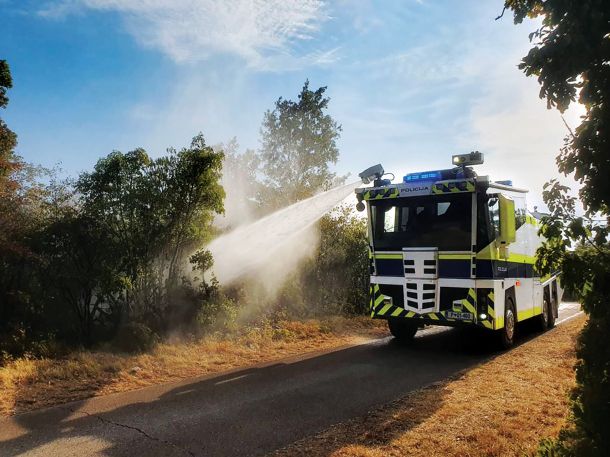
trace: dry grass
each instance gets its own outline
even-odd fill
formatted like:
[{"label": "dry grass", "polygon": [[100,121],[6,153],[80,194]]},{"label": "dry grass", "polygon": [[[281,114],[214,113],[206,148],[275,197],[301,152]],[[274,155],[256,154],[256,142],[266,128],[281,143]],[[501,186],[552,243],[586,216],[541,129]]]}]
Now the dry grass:
[{"label": "dry grass", "polygon": [[302,322],[288,321],[276,326],[269,325],[258,328],[252,328],[233,338],[211,338],[188,343],[160,344],[151,352],[137,355],[117,354],[100,351],[80,351],[60,359],[19,359],[0,368],[0,415],[9,415],[75,400],[138,388],[270,361],[282,357],[339,346],[386,334],[385,322],[362,318],[349,319],[338,317],[322,320],[313,320]]},{"label": "dry grass", "polygon": [[565,422],[568,412],[567,393],[574,384],[575,338],[585,319],[581,317],[564,324],[554,330],[493,359],[454,378],[418,391],[358,419],[334,426],[318,435],[296,443],[276,453],[275,456],[356,456],[360,457],[413,456],[516,456],[532,454],[541,438],[555,436]]}]

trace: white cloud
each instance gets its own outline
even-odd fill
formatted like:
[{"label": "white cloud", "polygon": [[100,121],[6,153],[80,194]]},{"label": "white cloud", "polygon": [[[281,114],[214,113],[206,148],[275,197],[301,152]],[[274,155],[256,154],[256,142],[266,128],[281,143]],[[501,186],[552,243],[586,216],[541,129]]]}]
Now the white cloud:
[{"label": "white cloud", "polygon": [[472,111],[473,146],[487,152],[486,164],[494,173],[494,179],[513,179],[515,184],[531,188],[533,198],[539,200],[543,183],[558,175],[555,160],[563,143],[563,139],[568,132],[561,119],[559,112],[555,110],[547,110],[545,101],[537,99],[538,86],[535,80],[512,84],[503,87],[511,92],[514,98],[509,105],[500,104],[498,98],[491,97],[479,100]]},{"label": "white cloud", "polygon": [[[295,43],[310,39],[328,17],[325,13],[325,4],[320,0],[59,0],[48,5],[38,13],[48,17],[61,17],[78,11],[91,10],[116,12],[122,15],[127,29],[142,45],[158,49],[177,62],[190,62],[203,60],[214,54],[232,54],[242,57],[252,67],[265,68],[277,65],[272,56],[278,55],[281,63],[289,61],[293,66],[295,58],[290,49]],[[335,51],[317,51],[303,56],[304,63],[327,63],[335,58]]]},{"label": "white cloud", "polygon": [[[544,183],[553,178],[558,178],[577,189],[576,183],[558,174],[555,159],[568,132],[557,109],[547,110],[545,101],[538,98],[540,87],[536,79],[527,77],[516,66],[531,48],[527,34],[539,26],[539,22],[532,21],[516,28],[510,21],[496,22],[493,10],[473,23],[460,23],[435,30],[433,36],[423,35],[418,42],[409,42],[406,47],[369,60],[363,59],[353,64],[362,69],[355,84],[345,79],[345,86],[332,88],[341,95],[333,97],[339,104],[334,106],[344,126],[343,144],[351,151],[364,151],[366,159],[350,158],[348,166],[367,167],[373,160],[369,151],[383,151],[379,157],[387,170],[403,172],[447,166],[451,155],[477,149],[485,153],[485,164],[476,168],[478,172],[495,180],[512,179],[514,184],[531,190],[528,197],[532,204],[543,208],[542,191]],[[571,127],[577,126],[584,111],[582,106],[575,104],[564,116]],[[376,87],[364,107],[359,97],[349,95],[363,93],[367,87]]]},{"label": "white cloud", "polygon": [[183,146],[195,133],[203,131],[209,144],[225,141],[236,135],[242,144],[246,147],[256,146],[256,142],[251,140],[251,136],[246,133],[251,131],[256,136],[258,124],[262,118],[262,108],[253,112],[253,101],[247,98],[251,81],[246,73],[237,71],[237,64],[227,68],[207,69],[205,73],[197,72],[179,76],[171,86],[162,102],[163,108],[159,109],[159,100],[144,99],[132,108],[128,115],[137,126],[137,132],[129,132],[129,136],[136,135],[138,139],[137,143],[152,152],[162,152],[168,145]]},{"label": "white cloud", "polygon": [[[532,204],[544,207],[542,200],[543,184],[553,178],[558,178],[575,188],[579,187],[575,183],[559,174],[555,160],[563,144],[564,137],[569,133],[557,109],[547,109],[546,102],[538,97],[540,86],[535,78],[528,78],[515,65],[527,53],[527,49],[514,48],[510,55],[501,60],[494,58],[494,65],[490,60],[480,63],[488,70],[480,89],[480,94],[471,106],[466,130],[459,140],[465,150],[478,149],[486,154],[485,166],[481,166],[481,172],[488,172],[494,180],[511,179],[516,186],[524,187],[530,190],[528,198]],[[566,121],[572,128],[580,124],[580,117],[584,112],[584,107],[577,102],[563,115]]]}]

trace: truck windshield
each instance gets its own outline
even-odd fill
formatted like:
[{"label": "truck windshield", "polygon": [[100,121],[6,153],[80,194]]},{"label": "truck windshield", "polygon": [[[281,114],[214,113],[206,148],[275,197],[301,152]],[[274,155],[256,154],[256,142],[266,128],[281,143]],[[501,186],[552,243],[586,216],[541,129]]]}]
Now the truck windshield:
[{"label": "truck windshield", "polygon": [[472,193],[460,193],[370,201],[372,212],[373,240],[375,249],[392,250],[400,250],[404,247],[436,247],[440,250],[471,251]]}]

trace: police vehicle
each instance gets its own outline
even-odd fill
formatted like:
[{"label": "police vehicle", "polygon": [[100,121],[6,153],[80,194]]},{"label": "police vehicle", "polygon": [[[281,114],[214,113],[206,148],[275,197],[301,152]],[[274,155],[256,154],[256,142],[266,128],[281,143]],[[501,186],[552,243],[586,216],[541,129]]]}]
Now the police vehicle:
[{"label": "police vehicle", "polygon": [[513,346],[517,322],[535,318],[543,330],[554,326],[562,291],[559,282],[559,272],[542,278],[535,269],[535,254],[542,241],[538,234],[538,220],[527,210],[525,190],[514,187],[510,181],[493,182],[486,176],[478,176],[471,166],[483,163],[483,154],[477,151],[468,154],[453,156],[454,168],[406,174],[400,184],[392,184],[385,176],[382,165],[373,166],[359,175],[364,183],[373,186],[356,189],[358,211],[367,210],[368,222],[370,273],[370,311],[373,318],[387,319],[392,335],[401,340],[411,340],[419,328],[425,325],[462,326],[477,326],[496,332],[503,347]]}]

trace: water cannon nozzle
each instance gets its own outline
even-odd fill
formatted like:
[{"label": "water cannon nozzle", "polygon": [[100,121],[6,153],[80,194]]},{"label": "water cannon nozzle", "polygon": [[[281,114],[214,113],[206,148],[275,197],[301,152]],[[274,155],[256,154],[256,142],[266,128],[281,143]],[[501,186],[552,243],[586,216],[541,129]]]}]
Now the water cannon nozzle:
[{"label": "water cannon nozzle", "polygon": [[381,164],[378,164],[368,168],[359,174],[363,184],[368,184],[377,180],[381,178],[385,173],[383,168]]}]

